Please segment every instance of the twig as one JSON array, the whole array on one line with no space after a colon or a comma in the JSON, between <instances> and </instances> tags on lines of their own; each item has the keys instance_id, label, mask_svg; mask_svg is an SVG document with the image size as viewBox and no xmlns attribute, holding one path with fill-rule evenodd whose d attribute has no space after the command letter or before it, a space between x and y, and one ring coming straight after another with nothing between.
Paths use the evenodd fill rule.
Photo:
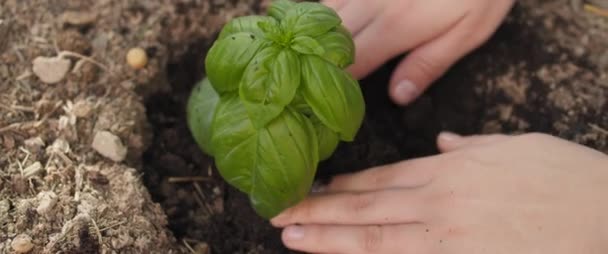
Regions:
<instances>
[{"instance_id":1,"label":"twig","mask_svg":"<svg viewBox=\"0 0 608 254\"><path fill-rule=\"evenodd\" d=\"M584 7L585 11L586 11L593 14L605 17L608 17L608 10L595 6L591 4L584 4Z\"/></svg>"},{"instance_id":2,"label":"twig","mask_svg":"<svg viewBox=\"0 0 608 254\"><path fill-rule=\"evenodd\" d=\"M167 181L170 183L175 183L194 182L200 182L209 181L213 180L207 177L199 176L188 176L186 177L169 177Z\"/></svg>"},{"instance_id":3,"label":"twig","mask_svg":"<svg viewBox=\"0 0 608 254\"><path fill-rule=\"evenodd\" d=\"M182 241L183 243L186 247L191 253L196 254L196 252L184 238Z\"/></svg>"},{"instance_id":4,"label":"twig","mask_svg":"<svg viewBox=\"0 0 608 254\"><path fill-rule=\"evenodd\" d=\"M23 106L17 105L11 105L10 107L15 110L27 112L35 112L35 109L32 107Z\"/></svg>"},{"instance_id":5,"label":"twig","mask_svg":"<svg viewBox=\"0 0 608 254\"><path fill-rule=\"evenodd\" d=\"M9 125L8 125L4 127L0 128L0 134L7 131L11 130L18 127L18 126L22 124L23 123L14 123Z\"/></svg>"},{"instance_id":6,"label":"twig","mask_svg":"<svg viewBox=\"0 0 608 254\"><path fill-rule=\"evenodd\" d=\"M99 62L87 56L82 55L78 53L69 51L61 51L58 55L59 58L63 58L65 56L69 56L79 58L83 60L87 61L93 64L94 64L105 71L108 71L108 67L107 67Z\"/></svg>"},{"instance_id":7,"label":"twig","mask_svg":"<svg viewBox=\"0 0 608 254\"><path fill-rule=\"evenodd\" d=\"M590 127L595 130L605 135L608 135L608 130L605 129L595 124L589 124Z\"/></svg>"},{"instance_id":8,"label":"twig","mask_svg":"<svg viewBox=\"0 0 608 254\"><path fill-rule=\"evenodd\" d=\"M193 186L194 186L197 193L201 200L201 203L204 199L205 200L206 197L203 192L202 189L198 183L199 182L193 182ZM205 202L203 202L204 205L203 205L209 214L213 214L214 213L212 208Z\"/></svg>"},{"instance_id":9,"label":"twig","mask_svg":"<svg viewBox=\"0 0 608 254\"><path fill-rule=\"evenodd\" d=\"M99 243L99 246L103 246L103 244L101 232L96 222L93 218L89 216L89 218L90 218L97 235Z\"/></svg>"},{"instance_id":10,"label":"twig","mask_svg":"<svg viewBox=\"0 0 608 254\"><path fill-rule=\"evenodd\" d=\"M126 221L120 221L122 222L118 222L114 224L107 226L99 230L101 232L102 232L115 227L118 226L122 225L128 222Z\"/></svg>"}]
</instances>

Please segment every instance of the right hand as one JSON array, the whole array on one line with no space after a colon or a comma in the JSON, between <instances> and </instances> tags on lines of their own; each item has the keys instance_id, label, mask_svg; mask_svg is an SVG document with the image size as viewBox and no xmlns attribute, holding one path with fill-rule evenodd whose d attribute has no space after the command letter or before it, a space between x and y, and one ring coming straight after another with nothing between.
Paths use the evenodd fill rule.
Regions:
<instances>
[{"instance_id":1,"label":"right hand","mask_svg":"<svg viewBox=\"0 0 608 254\"><path fill-rule=\"evenodd\" d=\"M343 20L343 24L353 33L356 47L356 63L349 69L357 79L363 78L392 58L410 50L410 54L398 65L391 79L389 93L397 104L405 105L413 101L437 79L446 72L451 65L486 41L495 31L514 3L515 0L340 0L324 0L323 3L335 9Z\"/></svg>"}]
</instances>

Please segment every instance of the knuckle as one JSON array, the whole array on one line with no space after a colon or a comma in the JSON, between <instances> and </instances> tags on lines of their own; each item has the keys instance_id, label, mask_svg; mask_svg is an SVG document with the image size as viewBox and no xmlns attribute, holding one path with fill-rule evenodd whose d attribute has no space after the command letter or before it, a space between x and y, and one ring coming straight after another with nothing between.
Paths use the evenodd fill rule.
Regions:
<instances>
[{"instance_id":1,"label":"knuckle","mask_svg":"<svg viewBox=\"0 0 608 254\"><path fill-rule=\"evenodd\" d=\"M412 62L416 69L418 75L426 80L433 80L436 76L439 71L445 69L437 61L433 59L428 56L421 54L415 54L411 56L412 58Z\"/></svg>"},{"instance_id":2,"label":"knuckle","mask_svg":"<svg viewBox=\"0 0 608 254\"><path fill-rule=\"evenodd\" d=\"M366 226L363 231L361 243L361 248L364 253L376 253L380 250L383 243L383 233L382 226Z\"/></svg>"}]
</instances>

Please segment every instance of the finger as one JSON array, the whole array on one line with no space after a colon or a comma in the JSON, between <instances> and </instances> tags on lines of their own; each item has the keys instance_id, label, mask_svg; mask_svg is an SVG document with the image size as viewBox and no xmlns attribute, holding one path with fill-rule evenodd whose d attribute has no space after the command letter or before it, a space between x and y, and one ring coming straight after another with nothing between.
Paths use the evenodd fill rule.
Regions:
<instances>
[{"instance_id":1,"label":"finger","mask_svg":"<svg viewBox=\"0 0 608 254\"><path fill-rule=\"evenodd\" d=\"M351 192L374 191L383 189L398 188L415 188L423 186L431 182L435 175L436 169L442 164L442 157L434 157L415 159L401 162L384 166L377 167L357 173L338 176L334 177L328 186L325 187L325 192Z\"/></svg>"},{"instance_id":2,"label":"finger","mask_svg":"<svg viewBox=\"0 0 608 254\"><path fill-rule=\"evenodd\" d=\"M353 225L409 223L420 222L427 213L423 204L425 199L422 189L393 189L373 192L351 193L353 192L311 196L299 204L286 210L270 221L273 225L279 227L296 224L320 224Z\"/></svg>"},{"instance_id":3,"label":"finger","mask_svg":"<svg viewBox=\"0 0 608 254\"><path fill-rule=\"evenodd\" d=\"M337 11L341 9L349 0L323 0L322 3L327 6Z\"/></svg>"},{"instance_id":4,"label":"finger","mask_svg":"<svg viewBox=\"0 0 608 254\"><path fill-rule=\"evenodd\" d=\"M428 86L447 71L449 67L466 54L470 52L480 44L481 39L470 39L471 31L465 17L449 31L443 35L413 50L397 67L394 72L389 90L391 97L395 103L402 105L406 105L410 103L426 90Z\"/></svg>"},{"instance_id":5,"label":"finger","mask_svg":"<svg viewBox=\"0 0 608 254\"><path fill-rule=\"evenodd\" d=\"M442 153L445 153L469 147L496 143L501 142L509 138L509 136L504 135L500 134L484 135L480 135L464 137L459 135L447 132L444 132L439 135L437 139L437 143L438 147Z\"/></svg>"},{"instance_id":6,"label":"finger","mask_svg":"<svg viewBox=\"0 0 608 254\"><path fill-rule=\"evenodd\" d=\"M509 8L491 8L488 13L472 15L465 15L448 31L441 36L434 39L413 50L397 67L391 79L391 84L389 91L392 98L397 104L406 105L410 103L414 100L430 86L430 84L436 80L446 72L453 64L488 40L495 31L500 19L504 17ZM496 4L506 5L512 4L512 1L501 1ZM487 20L487 17L491 17L496 20ZM492 25L496 27L487 27ZM482 25L479 21L483 21Z\"/></svg>"},{"instance_id":7,"label":"finger","mask_svg":"<svg viewBox=\"0 0 608 254\"><path fill-rule=\"evenodd\" d=\"M355 36L375 18L382 8L381 1L374 3L370 4L369 0L349 0L342 3L340 7L337 11L342 20L342 25L344 26Z\"/></svg>"},{"instance_id":8,"label":"finger","mask_svg":"<svg viewBox=\"0 0 608 254\"><path fill-rule=\"evenodd\" d=\"M356 254L383 253L427 253L430 248L432 239L426 229L424 224L399 224L401 225L365 226L346 226L324 225L314 225L292 226L286 228L282 234L282 239L284 243L288 248L309 253L325 253Z\"/></svg>"},{"instance_id":9,"label":"finger","mask_svg":"<svg viewBox=\"0 0 608 254\"><path fill-rule=\"evenodd\" d=\"M375 19L355 37L356 53L356 59L355 64L348 69L356 78L363 78L379 67L387 61L397 56L437 37L438 35L446 33L460 20L461 16L445 17L441 19L454 20L453 24L445 24L434 20L441 15L445 15L437 6L419 1L404 1L405 5L392 8L387 8L381 16ZM419 24L430 24L427 26L423 26Z\"/></svg>"}]
</instances>

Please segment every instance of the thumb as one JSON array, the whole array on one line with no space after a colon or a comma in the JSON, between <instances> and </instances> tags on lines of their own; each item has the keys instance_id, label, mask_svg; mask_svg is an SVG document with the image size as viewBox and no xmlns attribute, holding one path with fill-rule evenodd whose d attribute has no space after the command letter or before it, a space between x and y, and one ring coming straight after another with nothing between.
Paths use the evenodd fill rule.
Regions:
<instances>
[{"instance_id":1,"label":"thumb","mask_svg":"<svg viewBox=\"0 0 608 254\"><path fill-rule=\"evenodd\" d=\"M465 137L453 133L447 132L442 132L437 139L437 143L439 150L443 153L451 152L457 150L464 149L469 147L490 144L492 144L503 141L510 137L505 135L500 134L484 135L477 135Z\"/></svg>"}]
</instances>

